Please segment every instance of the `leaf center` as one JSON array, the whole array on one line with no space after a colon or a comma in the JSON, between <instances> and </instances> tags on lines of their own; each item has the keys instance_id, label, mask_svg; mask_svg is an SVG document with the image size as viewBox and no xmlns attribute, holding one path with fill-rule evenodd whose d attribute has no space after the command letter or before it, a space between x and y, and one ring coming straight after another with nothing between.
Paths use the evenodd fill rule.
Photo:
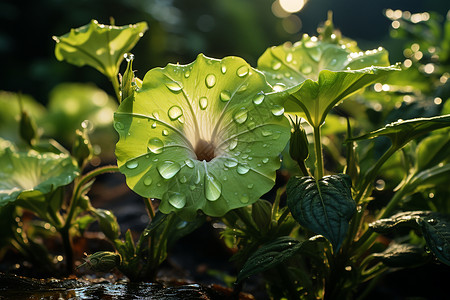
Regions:
<instances>
[{"instance_id":1,"label":"leaf center","mask_svg":"<svg viewBox=\"0 0 450 300\"><path fill-rule=\"evenodd\" d=\"M199 161L203 161L204 160L208 162L214 158L215 158L215 150L216 148L213 142L209 142L205 140L201 139L199 139L195 147L194 151Z\"/></svg>"}]
</instances>

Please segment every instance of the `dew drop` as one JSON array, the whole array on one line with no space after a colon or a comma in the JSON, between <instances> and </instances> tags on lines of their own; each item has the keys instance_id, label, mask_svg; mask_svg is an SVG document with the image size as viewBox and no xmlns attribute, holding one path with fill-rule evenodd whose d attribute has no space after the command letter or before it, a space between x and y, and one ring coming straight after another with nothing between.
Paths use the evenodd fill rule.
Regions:
<instances>
[{"instance_id":1,"label":"dew drop","mask_svg":"<svg viewBox=\"0 0 450 300\"><path fill-rule=\"evenodd\" d=\"M248 167L242 164L239 164L237 168L237 173L243 175L247 173L248 173L249 169Z\"/></svg>"},{"instance_id":2,"label":"dew drop","mask_svg":"<svg viewBox=\"0 0 450 300\"><path fill-rule=\"evenodd\" d=\"M165 129L163 130L162 131L162 135L164 136L168 136L169 132Z\"/></svg>"},{"instance_id":3,"label":"dew drop","mask_svg":"<svg viewBox=\"0 0 450 300\"><path fill-rule=\"evenodd\" d=\"M190 76L190 72L191 71L187 70L184 75L185 78L189 78Z\"/></svg>"},{"instance_id":4,"label":"dew drop","mask_svg":"<svg viewBox=\"0 0 450 300\"><path fill-rule=\"evenodd\" d=\"M274 60L276 61L273 61L272 65L272 69L274 70L278 70L280 69L282 65L281 62Z\"/></svg>"},{"instance_id":5,"label":"dew drop","mask_svg":"<svg viewBox=\"0 0 450 300\"><path fill-rule=\"evenodd\" d=\"M240 77L246 77L244 76L248 75L249 71L248 67L244 65L240 67L239 67L236 72L237 76Z\"/></svg>"},{"instance_id":6,"label":"dew drop","mask_svg":"<svg viewBox=\"0 0 450 300\"><path fill-rule=\"evenodd\" d=\"M123 123L119 122L115 122L114 125L115 128L117 128L115 129L119 131L124 129L124 127Z\"/></svg>"},{"instance_id":7,"label":"dew drop","mask_svg":"<svg viewBox=\"0 0 450 300\"><path fill-rule=\"evenodd\" d=\"M126 53L123 55L127 62L130 62L134 60L134 54L130 53Z\"/></svg>"},{"instance_id":8,"label":"dew drop","mask_svg":"<svg viewBox=\"0 0 450 300\"><path fill-rule=\"evenodd\" d=\"M134 169L138 167L138 162L136 161L129 161L126 163L126 167L130 169Z\"/></svg>"},{"instance_id":9,"label":"dew drop","mask_svg":"<svg viewBox=\"0 0 450 300\"><path fill-rule=\"evenodd\" d=\"M258 105L262 103L265 97L264 93L263 92L259 92L261 93L256 94L253 98L252 100L255 105Z\"/></svg>"},{"instance_id":10,"label":"dew drop","mask_svg":"<svg viewBox=\"0 0 450 300\"><path fill-rule=\"evenodd\" d=\"M155 110L152 114L155 119L159 120L159 113L156 111Z\"/></svg>"},{"instance_id":11,"label":"dew drop","mask_svg":"<svg viewBox=\"0 0 450 300\"><path fill-rule=\"evenodd\" d=\"M175 105L171 107L170 107L168 111L168 115L169 117L172 121L176 120L182 116L183 114L183 112L179 106Z\"/></svg>"},{"instance_id":12,"label":"dew drop","mask_svg":"<svg viewBox=\"0 0 450 300\"><path fill-rule=\"evenodd\" d=\"M222 64L221 66L221 70L222 74L225 74L227 70L227 68L225 64Z\"/></svg>"},{"instance_id":13,"label":"dew drop","mask_svg":"<svg viewBox=\"0 0 450 300\"><path fill-rule=\"evenodd\" d=\"M199 105L202 110L205 110L207 108L208 102L207 98L205 97L201 97L199 100Z\"/></svg>"},{"instance_id":14,"label":"dew drop","mask_svg":"<svg viewBox=\"0 0 450 300\"><path fill-rule=\"evenodd\" d=\"M292 53L288 53L286 57L286 62L288 62L288 63L292 62L293 58L293 57Z\"/></svg>"},{"instance_id":15,"label":"dew drop","mask_svg":"<svg viewBox=\"0 0 450 300\"><path fill-rule=\"evenodd\" d=\"M300 71L304 74L306 75L311 73L312 71L312 66L308 64L304 64L301 68Z\"/></svg>"},{"instance_id":16,"label":"dew drop","mask_svg":"<svg viewBox=\"0 0 450 300\"><path fill-rule=\"evenodd\" d=\"M166 82L165 84L167 88L171 91L176 93L177 92L181 91L182 87L179 83L172 81L170 82Z\"/></svg>"},{"instance_id":17,"label":"dew drop","mask_svg":"<svg viewBox=\"0 0 450 300\"><path fill-rule=\"evenodd\" d=\"M248 184L247 188L248 187L250 189L252 189L254 185L252 184Z\"/></svg>"},{"instance_id":18,"label":"dew drop","mask_svg":"<svg viewBox=\"0 0 450 300\"><path fill-rule=\"evenodd\" d=\"M166 198L170 204L176 208L180 209L184 207L186 204L186 198L184 194L176 192L172 192L170 191L165 194L164 194L163 198Z\"/></svg>"},{"instance_id":19,"label":"dew drop","mask_svg":"<svg viewBox=\"0 0 450 300\"><path fill-rule=\"evenodd\" d=\"M243 194L240 198L240 201L243 203L247 203L249 202L249 198L247 194Z\"/></svg>"},{"instance_id":20,"label":"dew drop","mask_svg":"<svg viewBox=\"0 0 450 300\"><path fill-rule=\"evenodd\" d=\"M206 174L205 179L205 197L210 201L214 201L220 198L222 190L221 187L221 183L211 174Z\"/></svg>"},{"instance_id":21,"label":"dew drop","mask_svg":"<svg viewBox=\"0 0 450 300\"><path fill-rule=\"evenodd\" d=\"M252 121L251 121L247 123L247 128L250 130L254 130L256 127L256 123Z\"/></svg>"},{"instance_id":22,"label":"dew drop","mask_svg":"<svg viewBox=\"0 0 450 300\"><path fill-rule=\"evenodd\" d=\"M284 111L284 108L282 106L278 105L275 105L273 106L271 111L274 116L279 116L283 115Z\"/></svg>"},{"instance_id":23,"label":"dew drop","mask_svg":"<svg viewBox=\"0 0 450 300\"><path fill-rule=\"evenodd\" d=\"M188 166L190 168L194 168L194 162L190 159L186 159L185 162L186 166Z\"/></svg>"},{"instance_id":24,"label":"dew drop","mask_svg":"<svg viewBox=\"0 0 450 300\"><path fill-rule=\"evenodd\" d=\"M154 122L151 126L151 128L155 129L157 125L156 126L156 122Z\"/></svg>"},{"instance_id":25,"label":"dew drop","mask_svg":"<svg viewBox=\"0 0 450 300\"><path fill-rule=\"evenodd\" d=\"M236 167L238 163L237 162L236 160L229 159L225 161L224 165L229 168Z\"/></svg>"},{"instance_id":26,"label":"dew drop","mask_svg":"<svg viewBox=\"0 0 450 300\"><path fill-rule=\"evenodd\" d=\"M286 88L285 84L281 83L277 83L273 86L273 90L276 92L279 92L285 90Z\"/></svg>"},{"instance_id":27,"label":"dew drop","mask_svg":"<svg viewBox=\"0 0 450 300\"><path fill-rule=\"evenodd\" d=\"M243 84L245 85L241 85L237 91L235 91L239 94L242 93L247 90L248 86L247 84Z\"/></svg>"},{"instance_id":28,"label":"dew drop","mask_svg":"<svg viewBox=\"0 0 450 300\"><path fill-rule=\"evenodd\" d=\"M143 183L144 185L149 186L151 185L153 181L150 175L149 175L144 179Z\"/></svg>"},{"instance_id":29,"label":"dew drop","mask_svg":"<svg viewBox=\"0 0 450 300\"><path fill-rule=\"evenodd\" d=\"M180 170L180 166L178 163L170 161L164 161L162 164L158 165L157 169L160 175L165 179L169 179L175 176Z\"/></svg>"},{"instance_id":30,"label":"dew drop","mask_svg":"<svg viewBox=\"0 0 450 300\"><path fill-rule=\"evenodd\" d=\"M270 136L273 134L272 131L271 131L267 129L262 129L261 134L261 135L265 137Z\"/></svg>"},{"instance_id":31,"label":"dew drop","mask_svg":"<svg viewBox=\"0 0 450 300\"><path fill-rule=\"evenodd\" d=\"M205 83L208 88L213 88L216 83L216 78L214 74L208 74L205 79Z\"/></svg>"},{"instance_id":32,"label":"dew drop","mask_svg":"<svg viewBox=\"0 0 450 300\"><path fill-rule=\"evenodd\" d=\"M164 145L164 144L161 139L160 139L156 137L149 140L147 146L148 150L152 152L153 153L158 154L162 152Z\"/></svg>"},{"instance_id":33,"label":"dew drop","mask_svg":"<svg viewBox=\"0 0 450 300\"><path fill-rule=\"evenodd\" d=\"M181 176L179 180L181 184L182 183L186 183L187 181L187 180L186 176Z\"/></svg>"},{"instance_id":34,"label":"dew drop","mask_svg":"<svg viewBox=\"0 0 450 300\"><path fill-rule=\"evenodd\" d=\"M238 139L236 138L232 140L231 141L229 145L229 149L231 150L234 150L237 146L238 142Z\"/></svg>"},{"instance_id":35,"label":"dew drop","mask_svg":"<svg viewBox=\"0 0 450 300\"><path fill-rule=\"evenodd\" d=\"M227 90L223 90L220 94L220 100L224 102L226 102L230 100L231 99L231 95L229 91Z\"/></svg>"},{"instance_id":36,"label":"dew drop","mask_svg":"<svg viewBox=\"0 0 450 300\"><path fill-rule=\"evenodd\" d=\"M248 115L247 110L245 107L243 107L237 111L234 115L233 118L235 122L239 124L243 124L247 119Z\"/></svg>"},{"instance_id":37,"label":"dew drop","mask_svg":"<svg viewBox=\"0 0 450 300\"><path fill-rule=\"evenodd\" d=\"M262 159L262 162L265 164L269 162L269 158L266 158Z\"/></svg>"}]
</instances>

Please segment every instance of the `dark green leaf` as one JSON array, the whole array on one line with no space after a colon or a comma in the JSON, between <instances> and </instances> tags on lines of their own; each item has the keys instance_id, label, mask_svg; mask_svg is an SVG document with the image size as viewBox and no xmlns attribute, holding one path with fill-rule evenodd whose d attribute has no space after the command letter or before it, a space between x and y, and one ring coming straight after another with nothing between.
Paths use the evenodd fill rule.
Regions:
<instances>
[{"instance_id":1,"label":"dark green leaf","mask_svg":"<svg viewBox=\"0 0 450 300\"><path fill-rule=\"evenodd\" d=\"M385 251L381 253L374 253L373 256L379 258L386 266L393 267L412 267L420 265L426 262L429 258L425 251L423 246L419 245L407 244L403 244L391 243Z\"/></svg>"},{"instance_id":2,"label":"dark green leaf","mask_svg":"<svg viewBox=\"0 0 450 300\"><path fill-rule=\"evenodd\" d=\"M303 243L293 239L289 237L279 237L273 241L264 245L252 254L243 267L239 273L236 282L238 283L250 276L267 270L276 266L295 254L302 246Z\"/></svg>"},{"instance_id":3,"label":"dark green leaf","mask_svg":"<svg viewBox=\"0 0 450 300\"><path fill-rule=\"evenodd\" d=\"M427 137L420 142L416 149L417 165L417 170L420 171L430 168L445 160L450 160L450 132L439 133L434 132L438 134L433 134Z\"/></svg>"},{"instance_id":4,"label":"dark green leaf","mask_svg":"<svg viewBox=\"0 0 450 300\"><path fill-rule=\"evenodd\" d=\"M336 175L326 176L316 182L314 178L308 176L304 177L292 177L287 184L287 202L293 216L301 225L316 233L325 236L331 243L335 251L339 249L347 233L349 222L356 210L356 205L351 195L351 180L349 176L344 174L338 174Z\"/></svg>"},{"instance_id":5,"label":"dark green leaf","mask_svg":"<svg viewBox=\"0 0 450 300\"><path fill-rule=\"evenodd\" d=\"M101 230L110 241L114 241L119 238L120 232L120 228L116 218L112 212L108 210L102 209L92 209L92 211L98 219Z\"/></svg>"},{"instance_id":6,"label":"dark green leaf","mask_svg":"<svg viewBox=\"0 0 450 300\"><path fill-rule=\"evenodd\" d=\"M73 29L68 33L62 36L57 37L53 37L56 42L55 53L57 59L61 61L65 60L72 64L79 66L88 65L95 68L109 78L113 78L117 76L120 64L124 58L123 55L131 50L135 45L143 34L148 28L147 23L143 22L135 24L118 27L99 24L96 20L92 20L90 23L79 28Z\"/></svg>"},{"instance_id":7,"label":"dark green leaf","mask_svg":"<svg viewBox=\"0 0 450 300\"><path fill-rule=\"evenodd\" d=\"M350 140L361 140L370 139L381 136L386 136L390 138L395 147L400 148L410 141L420 136L421 135L432 131L450 126L450 114L441 116L426 118L419 118L407 120L400 120L387 125L385 127L364 135Z\"/></svg>"},{"instance_id":8,"label":"dark green leaf","mask_svg":"<svg viewBox=\"0 0 450 300\"><path fill-rule=\"evenodd\" d=\"M373 230L378 233L385 233L390 232L399 226L405 226L410 227L417 228L417 220L421 218L428 219L432 218L435 213L428 211L408 211L406 212L402 212L394 215L388 218L378 220L369 224L369 227Z\"/></svg>"},{"instance_id":9,"label":"dark green leaf","mask_svg":"<svg viewBox=\"0 0 450 300\"><path fill-rule=\"evenodd\" d=\"M428 246L436 257L442 262L450 266L450 215L436 214L432 218L428 219L420 219L419 224Z\"/></svg>"},{"instance_id":10,"label":"dark green leaf","mask_svg":"<svg viewBox=\"0 0 450 300\"><path fill-rule=\"evenodd\" d=\"M252 210L251 212L252 218L259 230L261 230L263 233L267 231L272 221L272 205L269 201L261 199L259 201L255 202L252 206Z\"/></svg>"}]
</instances>

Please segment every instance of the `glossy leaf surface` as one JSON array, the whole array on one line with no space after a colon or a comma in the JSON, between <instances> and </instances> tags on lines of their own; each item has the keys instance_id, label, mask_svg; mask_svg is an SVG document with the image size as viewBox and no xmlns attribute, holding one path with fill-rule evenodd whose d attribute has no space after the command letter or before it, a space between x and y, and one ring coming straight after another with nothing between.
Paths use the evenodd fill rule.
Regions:
<instances>
[{"instance_id":1,"label":"glossy leaf surface","mask_svg":"<svg viewBox=\"0 0 450 300\"><path fill-rule=\"evenodd\" d=\"M193 219L198 209L211 216L221 216L231 209L251 204L272 187L275 179L275 171L280 165L278 156L286 144L290 133L289 123L283 114L282 95L276 93L266 94L272 91L262 75L240 58L230 57L218 60L199 55L196 61L188 65L170 65L149 71L143 81L142 87L135 94L135 98L130 97L123 101L115 115L115 128L120 136L115 150L121 172L126 175L128 185L141 196L162 199L160 210L165 213L176 211L185 219Z\"/></svg>"},{"instance_id":2,"label":"glossy leaf surface","mask_svg":"<svg viewBox=\"0 0 450 300\"><path fill-rule=\"evenodd\" d=\"M389 65L388 53L381 48L364 52L352 52L351 48L337 42L325 41L305 35L302 40L293 45L285 44L281 46L269 48L258 60L258 69L264 72L269 83L277 90L286 90L291 96L285 104L286 110L290 112L304 112L310 125L317 127L322 126L328 111L342 100L368 85L375 82L388 73L398 69Z\"/></svg>"},{"instance_id":3,"label":"glossy leaf surface","mask_svg":"<svg viewBox=\"0 0 450 300\"><path fill-rule=\"evenodd\" d=\"M65 60L70 63L79 66L89 65L110 78L117 76L119 67L123 59L123 55L131 50L148 28L147 23L145 22L123 26L111 26L100 24L94 19L88 24L72 30L67 34L57 37L53 37L56 42L55 53L57 59L61 61Z\"/></svg>"},{"instance_id":4,"label":"glossy leaf surface","mask_svg":"<svg viewBox=\"0 0 450 300\"><path fill-rule=\"evenodd\" d=\"M236 282L238 283L252 275L265 271L274 267L292 256L297 252L298 252L304 242L300 242L290 237L278 237L278 238L269 243L265 244L251 255L239 273Z\"/></svg>"},{"instance_id":5,"label":"glossy leaf surface","mask_svg":"<svg viewBox=\"0 0 450 300\"><path fill-rule=\"evenodd\" d=\"M336 175L326 176L316 182L314 178L308 176L302 177L292 177L287 184L287 202L293 216L301 225L316 233L325 236L331 243L336 252L339 248L346 235L350 219L356 211L356 205L351 195L351 180L349 176L344 174L338 174Z\"/></svg>"},{"instance_id":6,"label":"glossy leaf surface","mask_svg":"<svg viewBox=\"0 0 450 300\"><path fill-rule=\"evenodd\" d=\"M419 118L407 120L401 120L391 123L380 129L356 138L349 140L362 140L375 138L381 136L386 136L390 138L394 146L401 147L407 143L423 134L428 133L432 131L450 126L450 115L442 115L444 116L439 116L427 118Z\"/></svg>"},{"instance_id":7,"label":"glossy leaf surface","mask_svg":"<svg viewBox=\"0 0 450 300\"><path fill-rule=\"evenodd\" d=\"M51 153L40 154L35 152L21 153L14 153L8 150L4 154L0 156L0 206L3 206L18 199L26 199L40 196L52 192L58 187L71 183L79 173L78 168L72 158L64 154L59 155Z\"/></svg>"}]
</instances>

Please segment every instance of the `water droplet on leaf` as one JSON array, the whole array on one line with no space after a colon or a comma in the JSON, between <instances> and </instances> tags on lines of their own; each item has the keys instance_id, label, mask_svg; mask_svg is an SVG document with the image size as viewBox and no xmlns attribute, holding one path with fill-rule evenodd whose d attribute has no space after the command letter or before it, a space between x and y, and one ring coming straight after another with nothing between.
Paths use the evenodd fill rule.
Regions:
<instances>
[{"instance_id":1,"label":"water droplet on leaf","mask_svg":"<svg viewBox=\"0 0 450 300\"><path fill-rule=\"evenodd\" d=\"M202 110L205 110L207 108L208 102L207 98L205 97L201 97L199 100L199 105Z\"/></svg>"},{"instance_id":2,"label":"water droplet on leaf","mask_svg":"<svg viewBox=\"0 0 450 300\"><path fill-rule=\"evenodd\" d=\"M273 106L271 111L274 116L279 116L283 115L284 111L284 108L282 106L278 105L275 105Z\"/></svg>"},{"instance_id":3,"label":"water droplet on leaf","mask_svg":"<svg viewBox=\"0 0 450 300\"><path fill-rule=\"evenodd\" d=\"M288 62L288 63L292 62L293 58L293 57L292 53L288 53L286 57L286 62Z\"/></svg>"},{"instance_id":4,"label":"water droplet on leaf","mask_svg":"<svg viewBox=\"0 0 450 300\"><path fill-rule=\"evenodd\" d=\"M180 209L184 207L186 204L186 199L185 195L177 192L173 192L169 191L162 197L167 198L169 203L176 208Z\"/></svg>"},{"instance_id":5,"label":"water droplet on leaf","mask_svg":"<svg viewBox=\"0 0 450 300\"><path fill-rule=\"evenodd\" d=\"M153 181L150 175L148 175L144 180L144 182L143 180L144 185L149 186L151 185Z\"/></svg>"},{"instance_id":6,"label":"water droplet on leaf","mask_svg":"<svg viewBox=\"0 0 450 300\"><path fill-rule=\"evenodd\" d=\"M258 94L254 96L252 100L254 104L258 105L262 103L265 97L264 93L261 92L259 93Z\"/></svg>"},{"instance_id":7,"label":"water droplet on leaf","mask_svg":"<svg viewBox=\"0 0 450 300\"><path fill-rule=\"evenodd\" d=\"M152 152L153 153L158 154L162 152L164 145L164 143L158 138L156 137L149 140L147 146L148 150Z\"/></svg>"},{"instance_id":8,"label":"water droplet on leaf","mask_svg":"<svg viewBox=\"0 0 450 300\"><path fill-rule=\"evenodd\" d=\"M181 91L182 87L179 83L171 81L172 82L166 82L165 84L167 88L173 92L177 92Z\"/></svg>"},{"instance_id":9,"label":"water droplet on leaf","mask_svg":"<svg viewBox=\"0 0 450 300\"><path fill-rule=\"evenodd\" d=\"M227 90L223 90L220 94L220 100L224 102L229 101L231 99L231 95L229 91Z\"/></svg>"},{"instance_id":10,"label":"water droplet on leaf","mask_svg":"<svg viewBox=\"0 0 450 300\"><path fill-rule=\"evenodd\" d=\"M248 75L249 71L248 67L244 65L244 66L239 67L236 72L237 76L240 77L246 77L244 76Z\"/></svg>"},{"instance_id":11,"label":"water droplet on leaf","mask_svg":"<svg viewBox=\"0 0 450 300\"><path fill-rule=\"evenodd\" d=\"M243 175L247 173L248 173L249 169L248 167L242 164L239 164L237 168L237 173Z\"/></svg>"},{"instance_id":12,"label":"water droplet on leaf","mask_svg":"<svg viewBox=\"0 0 450 300\"><path fill-rule=\"evenodd\" d=\"M130 169L134 169L138 167L138 161L129 161L126 163L126 167Z\"/></svg>"},{"instance_id":13,"label":"water droplet on leaf","mask_svg":"<svg viewBox=\"0 0 450 300\"><path fill-rule=\"evenodd\" d=\"M194 163L191 159L187 159L186 158L185 163L189 168L193 168L194 167Z\"/></svg>"},{"instance_id":14,"label":"water droplet on leaf","mask_svg":"<svg viewBox=\"0 0 450 300\"><path fill-rule=\"evenodd\" d=\"M216 78L214 74L210 74L208 75L207 75L205 79L205 83L208 88L213 88L216 83Z\"/></svg>"},{"instance_id":15,"label":"water droplet on leaf","mask_svg":"<svg viewBox=\"0 0 450 300\"><path fill-rule=\"evenodd\" d=\"M183 112L179 106L175 105L176 106L172 106L168 111L168 115L169 117L172 121L176 120L183 115Z\"/></svg>"},{"instance_id":16,"label":"water droplet on leaf","mask_svg":"<svg viewBox=\"0 0 450 300\"><path fill-rule=\"evenodd\" d=\"M236 123L240 124L244 123L247 119L248 115L247 110L245 107L243 107L240 109L234 114L233 119L234 119Z\"/></svg>"},{"instance_id":17,"label":"water droplet on leaf","mask_svg":"<svg viewBox=\"0 0 450 300\"><path fill-rule=\"evenodd\" d=\"M221 183L211 174L207 173L205 177L205 197L210 201L214 201L220 198L222 190L221 189Z\"/></svg>"},{"instance_id":18,"label":"water droplet on leaf","mask_svg":"<svg viewBox=\"0 0 450 300\"><path fill-rule=\"evenodd\" d=\"M175 176L180 170L180 166L178 163L170 161L166 161L159 165L158 165L157 169L160 175L165 179L169 179Z\"/></svg>"}]
</instances>

